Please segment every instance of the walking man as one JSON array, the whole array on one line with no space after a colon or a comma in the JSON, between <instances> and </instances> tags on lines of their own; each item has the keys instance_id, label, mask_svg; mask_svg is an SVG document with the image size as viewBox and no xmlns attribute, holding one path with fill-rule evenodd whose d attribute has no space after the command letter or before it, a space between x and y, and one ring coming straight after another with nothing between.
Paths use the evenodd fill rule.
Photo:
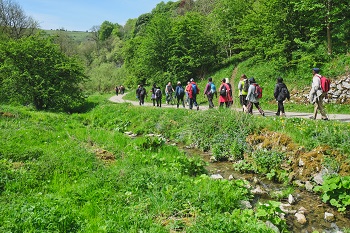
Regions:
<instances>
[{"instance_id":1,"label":"walking man","mask_svg":"<svg viewBox=\"0 0 350 233\"><path fill-rule=\"evenodd\" d=\"M312 85L309 96L309 99L312 104L314 104L314 112L312 117L309 118L314 119L316 119L318 110L320 111L322 120L328 120L323 104L323 100L327 93L322 91L321 84L321 77L323 77L319 74L320 70L319 68L313 68L312 71L313 76Z\"/></svg>"},{"instance_id":2,"label":"walking man","mask_svg":"<svg viewBox=\"0 0 350 233\"><path fill-rule=\"evenodd\" d=\"M213 84L212 79L211 76L208 80L208 82L206 86L204 91L204 95L206 95L208 99L209 107L210 108L214 108L213 99L215 94L216 98L217 96L216 87L214 83Z\"/></svg>"}]
</instances>

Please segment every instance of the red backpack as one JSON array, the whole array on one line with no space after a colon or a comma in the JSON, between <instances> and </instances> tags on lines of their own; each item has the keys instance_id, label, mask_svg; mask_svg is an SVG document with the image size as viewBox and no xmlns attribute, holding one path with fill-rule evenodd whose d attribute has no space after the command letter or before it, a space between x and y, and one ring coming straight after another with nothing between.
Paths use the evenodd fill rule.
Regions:
<instances>
[{"instance_id":1,"label":"red backpack","mask_svg":"<svg viewBox=\"0 0 350 233\"><path fill-rule=\"evenodd\" d=\"M254 83L253 85L255 86L255 92L254 93L255 97L259 99L262 98L262 89L258 84Z\"/></svg>"},{"instance_id":2,"label":"red backpack","mask_svg":"<svg viewBox=\"0 0 350 233\"><path fill-rule=\"evenodd\" d=\"M327 93L330 89L330 79L329 79L324 76L319 76L320 80L321 86L322 91Z\"/></svg>"}]
</instances>

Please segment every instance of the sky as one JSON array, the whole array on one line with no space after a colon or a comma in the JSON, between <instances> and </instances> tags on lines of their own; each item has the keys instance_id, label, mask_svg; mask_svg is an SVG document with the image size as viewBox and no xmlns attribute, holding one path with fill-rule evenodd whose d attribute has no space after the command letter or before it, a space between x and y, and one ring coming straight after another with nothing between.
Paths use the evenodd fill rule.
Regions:
<instances>
[{"instance_id":1,"label":"sky","mask_svg":"<svg viewBox=\"0 0 350 233\"><path fill-rule=\"evenodd\" d=\"M19 4L26 15L31 17L39 23L41 29L51 30L60 29L64 29L70 31L89 31L92 27L101 25L104 21L108 21L122 25L124 25L128 19L136 18L142 14L151 12L161 0L12 0ZM169 0L163 0L166 4Z\"/></svg>"}]
</instances>

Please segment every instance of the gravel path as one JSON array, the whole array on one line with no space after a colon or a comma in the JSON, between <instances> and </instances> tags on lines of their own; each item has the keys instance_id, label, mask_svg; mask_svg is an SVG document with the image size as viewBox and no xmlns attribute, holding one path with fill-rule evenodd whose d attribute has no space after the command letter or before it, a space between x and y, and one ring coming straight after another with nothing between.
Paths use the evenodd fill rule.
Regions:
<instances>
[{"instance_id":1,"label":"gravel path","mask_svg":"<svg viewBox=\"0 0 350 233\"><path fill-rule=\"evenodd\" d=\"M113 95L109 100L116 103L130 103L136 106L139 106L139 102L137 101L124 100L122 95L117 95L119 96ZM332 120L336 120L344 122L350 122L350 115L348 114L328 114L329 119ZM311 113L289 112L286 112L287 117L310 118L313 114ZM273 111L264 110L265 112L265 116L275 116L275 112ZM176 108L176 105L167 105L164 100L162 104L162 107L170 108L168 107ZM206 110L208 109L208 105L200 105L199 111L200 110ZM153 103L145 102L144 106L153 107ZM258 111L254 108L253 113L255 115L260 115ZM240 109L235 109L238 111L243 111ZM318 119L320 119L320 114L318 114ZM188 106L185 107L188 109ZM181 105L180 108L182 108Z\"/></svg>"}]
</instances>

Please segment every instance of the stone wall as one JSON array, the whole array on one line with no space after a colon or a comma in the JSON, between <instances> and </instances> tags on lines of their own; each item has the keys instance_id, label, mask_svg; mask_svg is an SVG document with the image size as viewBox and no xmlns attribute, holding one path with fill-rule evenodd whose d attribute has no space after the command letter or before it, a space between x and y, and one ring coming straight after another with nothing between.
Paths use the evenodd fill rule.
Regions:
<instances>
[{"instance_id":1,"label":"stone wall","mask_svg":"<svg viewBox=\"0 0 350 233\"><path fill-rule=\"evenodd\" d=\"M328 98L325 98L325 102L335 103L342 104L350 104L350 74L348 74L348 75L340 77L336 79L331 79L331 87L329 92L328 93ZM292 90L291 93L291 102L301 103L308 104L309 102L309 98L308 98L311 86L311 83L310 86L305 88L301 90Z\"/></svg>"},{"instance_id":2,"label":"stone wall","mask_svg":"<svg viewBox=\"0 0 350 233\"><path fill-rule=\"evenodd\" d=\"M329 96L329 101L333 103L350 103L350 75L348 75L346 76L336 80L331 80L331 88L328 94Z\"/></svg>"}]
</instances>

